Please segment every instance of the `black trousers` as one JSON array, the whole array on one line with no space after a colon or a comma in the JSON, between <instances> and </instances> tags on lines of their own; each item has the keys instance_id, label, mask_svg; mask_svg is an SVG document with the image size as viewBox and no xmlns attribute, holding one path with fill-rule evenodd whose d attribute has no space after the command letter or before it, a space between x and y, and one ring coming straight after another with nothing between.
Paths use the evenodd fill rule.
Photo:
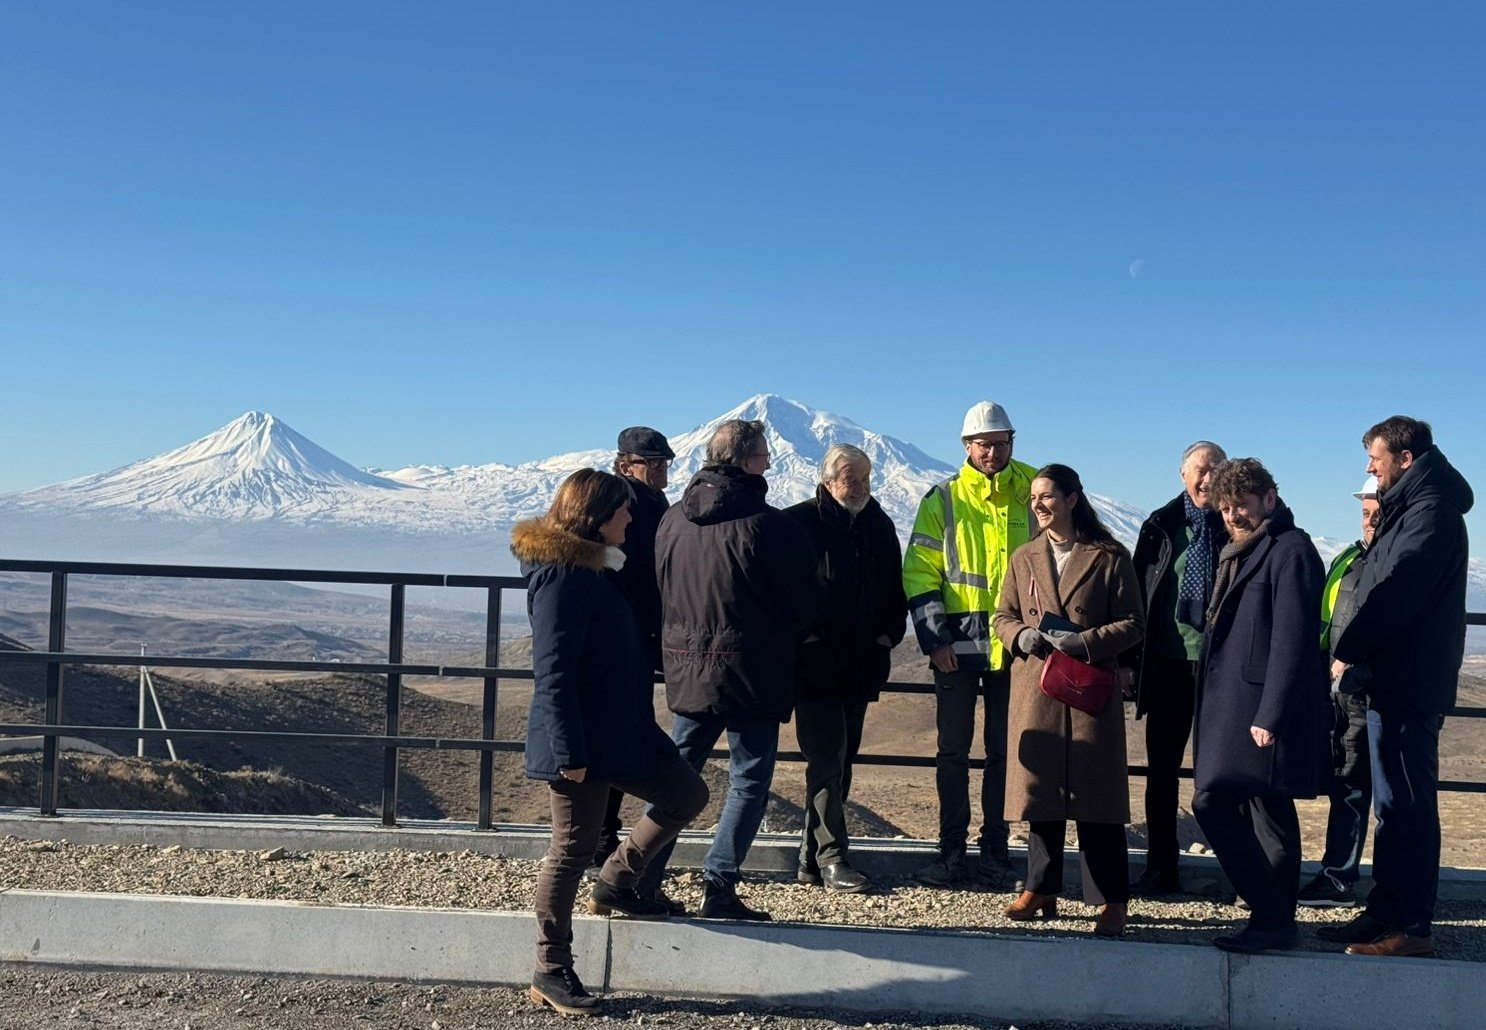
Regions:
<instances>
[{"instance_id":1,"label":"black trousers","mask_svg":"<svg viewBox=\"0 0 1486 1030\"><path fill-rule=\"evenodd\" d=\"M1352 885L1359 879L1361 858L1366 842L1372 798L1371 760L1369 752L1366 701L1359 696L1336 694L1333 701L1333 724L1331 734L1333 774L1328 794L1330 803L1326 834L1325 852L1321 860L1323 871L1342 883Z\"/></svg>"},{"instance_id":2,"label":"black trousers","mask_svg":"<svg viewBox=\"0 0 1486 1030\"><path fill-rule=\"evenodd\" d=\"M1124 824L1115 824L1078 821L1076 825L1079 849L1091 880L1104 896L1106 903L1121 904L1128 902L1129 887L1128 851ZM1039 894L1059 894L1063 887L1066 820L1029 822L1027 890Z\"/></svg>"},{"instance_id":3,"label":"black trousers","mask_svg":"<svg viewBox=\"0 0 1486 1030\"><path fill-rule=\"evenodd\" d=\"M1148 771L1145 790L1145 812L1147 827L1147 870L1175 874L1178 868L1177 814L1179 799L1179 773L1193 726L1196 664L1184 659L1155 659L1144 674L1157 684L1145 716Z\"/></svg>"},{"instance_id":4,"label":"black trousers","mask_svg":"<svg viewBox=\"0 0 1486 1030\"><path fill-rule=\"evenodd\" d=\"M1441 840L1437 800L1438 782L1438 739L1444 717L1434 713L1385 713L1369 709L1368 722L1376 823L1373 868L1374 887L1367 900L1367 913L1403 932L1421 936L1430 935L1437 894Z\"/></svg>"},{"instance_id":5,"label":"black trousers","mask_svg":"<svg viewBox=\"0 0 1486 1030\"><path fill-rule=\"evenodd\" d=\"M1213 791L1197 791L1194 796L1194 814L1237 894L1249 904L1251 911L1250 925L1263 929L1283 929L1294 925L1299 884L1301 836L1294 800L1280 795L1250 796Z\"/></svg>"},{"instance_id":6,"label":"black trousers","mask_svg":"<svg viewBox=\"0 0 1486 1030\"><path fill-rule=\"evenodd\" d=\"M800 698L795 706L796 734L800 749L806 758L804 812L804 825L799 862L800 868L814 871L823 865L832 865L846 860L849 844L845 815L845 805L849 792L852 763L860 748L867 703L844 700L811 698Z\"/></svg>"},{"instance_id":7,"label":"black trousers","mask_svg":"<svg viewBox=\"0 0 1486 1030\"><path fill-rule=\"evenodd\" d=\"M958 670L952 674L935 670L933 676L935 685L937 734L936 779L940 821L940 850L945 853L966 851L972 812L969 793L970 756L977 698L985 697L983 741L986 758L981 781L981 820L978 841L982 855L1006 855L1009 826L1003 817L1005 805L1007 729L1010 682L1009 670Z\"/></svg>"}]
</instances>

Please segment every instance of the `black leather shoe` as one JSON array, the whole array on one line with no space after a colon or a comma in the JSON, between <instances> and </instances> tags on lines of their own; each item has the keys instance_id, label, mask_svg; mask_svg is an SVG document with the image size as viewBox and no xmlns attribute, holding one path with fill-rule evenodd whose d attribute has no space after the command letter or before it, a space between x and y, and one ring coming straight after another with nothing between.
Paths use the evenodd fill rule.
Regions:
<instances>
[{"instance_id":1,"label":"black leather shoe","mask_svg":"<svg viewBox=\"0 0 1486 1030\"><path fill-rule=\"evenodd\" d=\"M1179 874L1173 870L1163 870L1147 868L1130 884L1130 892L1132 896L1149 898L1166 896L1181 893Z\"/></svg>"},{"instance_id":2,"label":"black leather shoe","mask_svg":"<svg viewBox=\"0 0 1486 1030\"><path fill-rule=\"evenodd\" d=\"M824 865L821 870L820 879L826 888L841 893L860 893L868 890L871 886L871 880L845 862Z\"/></svg>"},{"instance_id":3,"label":"black leather shoe","mask_svg":"<svg viewBox=\"0 0 1486 1030\"><path fill-rule=\"evenodd\" d=\"M633 887L617 887L600 880L593 885L589 909L592 914L606 916L617 912L634 919L651 920L663 920L671 915L671 907L657 898L640 894Z\"/></svg>"},{"instance_id":4,"label":"black leather shoe","mask_svg":"<svg viewBox=\"0 0 1486 1030\"><path fill-rule=\"evenodd\" d=\"M810 865L801 864L797 866L797 882L810 886L820 886L822 882L821 874L818 867Z\"/></svg>"},{"instance_id":5,"label":"black leather shoe","mask_svg":"<svg viewBox=\"0 0 1486 1030\"><path fill-rule=\"evenodd\" d=\"M996 852L982 852L979 860L977 872L978 878L985 887L998 892L1012 890L1017 877L1007 854Z\"/></svg>"},{"instance_id":6,"label":"black leather shoe","mask_svg":"<svg viewBox=\"0 0 1486 1030\"><path fill-rule=\"evenodd\" d=\"M734 889L727 887L718 887L709 882L704 887L703 901L700 913L701 918L764 922L773 920L769 913L748 907L737 895Z\"/></svg>"},{"instance_id":7,"label":"black leather shoe","mask_svg":"<svg viewBox=\"0 0 1486 1030\"><path fill-rule=\"evenodd\" d=\"M1344 924L1329 924L1316 927L1316 936L1323 940L1340 943L1351 944L1370 943L1392 931L1393 927L1386 922L1376 918L1363 911Z\"/></svg>"},{"instance_id":8,"label":"black leather shoe","mask_svg":"<svg viewBox=\"0 0 1486 1030\"><path fill-rule=\"evenodd\" d=\"M1221 936L1214 940L1215 946L1224 951L1248 954L1254 954L1267 951L1292 950L1297 946L1299 938L1298 929L1293 926L1280 929L1257 929L1250 924L1236 934Z\"/></svg>"}]
</instances>

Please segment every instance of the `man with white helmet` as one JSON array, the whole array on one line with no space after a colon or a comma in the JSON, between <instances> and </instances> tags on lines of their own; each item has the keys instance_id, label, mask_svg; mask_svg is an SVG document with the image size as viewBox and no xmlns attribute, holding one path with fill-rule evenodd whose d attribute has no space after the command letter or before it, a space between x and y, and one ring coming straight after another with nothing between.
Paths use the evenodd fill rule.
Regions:
<instances>
[{"instance_id":1,"label":"man with white helmet","mask_svg":"<svg viewBox=\"0 0 1486 1030\"><path fill-rule=\"evenodd\" d=\"M1007 851L1008 826L1004 818L1009 657L990 629L1010 553L1029 539L1029 496L1034 467L1012 459L1014 428L1002 405L982 400L967 411L960 436L968 458L957 474L930 490L920 504L904 557L903 583L919 645L930 661L935 684L937 733L936 784L940 812L939 856L914 876L929 886L946 886L969 879L972 871L966 857L970 819L969 764L977 696L985 697L984 740L986 759L981 788L980 870L983 877L996 886L1010 878Z\"/></svg>"},{"instance_id":2,"label":"man with white helmet","mask_svg":"<svg viewBox=\"0 0 1486 1030\"><path fill-rule=\"evenodd\" d=\"M1366 684L1368 672L1365 666L1352 666L1332 681L1333 721L1330 735L1333 765L1325 851L1321 861L1321 871L1299 891L1297 903L1307 907L1353 907L1357 902L1355 891L1368 830L1368 818L1372 797L1367 722ZM1379 521L1380 505L1377 478L1370 475L1361 490L1351 496L1361 501L1361 538L1339 553L1330 565L1322 598L1322 636L1320 644L1332 659L1331 646L1347 627L1356 609L1356 590L1367 549L1371 546Z\"/></svg>"}]
</instances>

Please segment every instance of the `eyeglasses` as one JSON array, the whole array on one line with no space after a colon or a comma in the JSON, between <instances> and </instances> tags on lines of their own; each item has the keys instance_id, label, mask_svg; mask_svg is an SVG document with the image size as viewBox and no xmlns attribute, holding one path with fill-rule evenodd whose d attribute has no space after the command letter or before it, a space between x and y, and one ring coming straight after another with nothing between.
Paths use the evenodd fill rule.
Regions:
<instances>
[{"instance_id":1,"label":"eyeglasses","mask_svg":"<svg viewBox=\"0 0 1486 1030\"><path fill-rule=\"evenodd\" d=\"M1014 435L1010 435L1006 438L1001 440L989 441L972 438L969 442L971 445L981 450L991 451L1009 449L1013 446Z\"/></svg>"},{"instance_id":2,"label":"eyeglasses","mask_svg":"<svg viewBox=\"0 0 1486 1030\"><path fill-rule=\"evenodd\" d=\"M628 464L635 465L635 464L642 465L655 470L668 469L672 466L673 459L662 458L633 458L629 460Z\"/></svg>"}]
</instances>

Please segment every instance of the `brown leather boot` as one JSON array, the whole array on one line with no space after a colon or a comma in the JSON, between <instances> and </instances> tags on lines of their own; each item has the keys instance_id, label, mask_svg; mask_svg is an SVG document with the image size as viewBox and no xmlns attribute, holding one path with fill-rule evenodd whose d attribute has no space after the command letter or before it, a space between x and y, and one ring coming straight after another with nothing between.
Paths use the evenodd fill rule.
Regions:
<instances>
[{"instance_id":1,"label":"brown leather boot","mask_svg":"<svg viewBox=\"0 0 1486 1030\"><path fill-rule=\"evenodd\" d=\"M1040 914L1046 919L1057 918L1057 896L1053 894L1040 894L1024 890L1021 894L1007 909L1005 913L1007 918L1017 921L1031 921Z\"/></svg>"},{"instance_id":2,"label":"brown leather boot","mask_svg":"<svg viewBox=\"0 0 1486 1030\"><path fill-rule=\"evenodd\" d=\"M1121 935L1126 926L1128 919L1128 905L1124 903L1109 903L1102 908L1096 920L1094 931L1096 935L1107 937L1117 937Z\"/></svg>"}]
</instances>

